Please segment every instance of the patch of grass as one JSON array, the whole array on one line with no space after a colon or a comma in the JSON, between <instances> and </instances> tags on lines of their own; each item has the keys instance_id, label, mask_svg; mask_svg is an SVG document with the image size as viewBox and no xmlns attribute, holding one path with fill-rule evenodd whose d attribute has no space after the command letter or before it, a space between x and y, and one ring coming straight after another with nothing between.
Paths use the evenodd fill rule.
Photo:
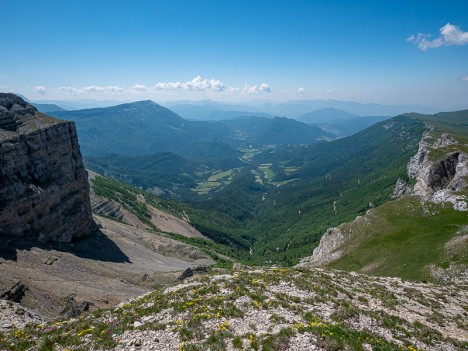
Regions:
<instances>
[{"instance_id":1,"label":"patch of grass","mask_svg":"<svg viewBox=\"0 0 468 351\"><path fill-rule=\"evenodd\" d=\"M141 196L142 194L132 187L112 179L100 176L96 176L90 184L97 195L105 197L122 205L126 209L138 217L143 222L151 226L152 226L151 219L151 214L149 210Z\"/></svg>"},{"instance_id":2,"label":"patch of grass","mask_svg":"<svg viewBox=\"0 0 468 351\"><path fill-rule=\"evenodd\" d=\"M444 245L458 234L459 229L468 224L468 218L464 212L453 210L450 206L427 203L421 203L418 197L405 197L385 204L373 210L375 212L371 216L367 216L367 220L351 223L343 226L343 231L353 231L353 241L343 245L344 256L328 266L333 268L351 271L363 271L371 274L385 276L395 276L410 280L432 280L426 268L429 264L442 265L445 261L445 265L450 264L444 252Z\"/></svg>"}]
</instances>

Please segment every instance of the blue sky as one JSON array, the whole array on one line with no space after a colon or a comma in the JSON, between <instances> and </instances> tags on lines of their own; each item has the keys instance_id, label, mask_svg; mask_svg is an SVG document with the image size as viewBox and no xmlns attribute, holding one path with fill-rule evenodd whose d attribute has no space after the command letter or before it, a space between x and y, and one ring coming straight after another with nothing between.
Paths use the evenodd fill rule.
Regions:
<instances>
[{"instance_id":1,"label":"blue sky","mask_svg":"<svg viewBox=\"0 0 468 351\"><path fill-rule=\"evenodd\" d=\"M0 90L20 92L34 100L59 99L138 100L150 98L156 101L210 99L224 101L319 99L334 99L391 104L420 104L442 110L468 108L468 1L330 1L211 1L207 0L167 1L95 1L46 1L0 0L3 15L0 24L0 40L2 47L0 58Z\"/></svg>"}]
</instances>

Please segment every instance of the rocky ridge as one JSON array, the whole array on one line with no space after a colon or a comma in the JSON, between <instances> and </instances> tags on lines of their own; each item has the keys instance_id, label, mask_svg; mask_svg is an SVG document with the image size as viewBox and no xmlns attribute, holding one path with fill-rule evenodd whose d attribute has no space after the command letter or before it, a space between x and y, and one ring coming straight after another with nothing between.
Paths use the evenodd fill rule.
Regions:
<instances>
[{"instance_id":1,"label":"rocky ridge","mask_svg":"<svg viewBox=\"0 0 468 351\"><path fill-rule=\"evenodd\" d=\"M75 239L93 235L97 228L92 218L89 196L89 187L79 148L74 122L61 121L39 113L35 108L16 95L0 93L0 235L43 242L69 242Z\"/></svg>"},{"instance_id":2,"label":"rocky ridge","mask_svg":"<svg viewBox=\"0 0 468 351\"><path fill-rule=\"evenodd\" d=\"M159 289L123 303L114 308L73 319L43 324L31 324L25 328L0 333L0 348L22 345L24 349L36 350L44 344L59 350L180 350L292 350L296 351L361 350L379 350L398 351L407 350L454 351L466 349L468 340L465 307L468 301L466 286L442 286L420 283L411 283L395 278L371 277L354 273L319 269L282 269L275 268L246 271L213 271L208 275L194 278L172 287Z\"/></svg>"},{"instance_id":3,"label":"rocky ridge","mask_svg":"<svg viewBox=\"0 0 468 351\"><path fill-rule=\"evenodd\" d=\"M410 185L402 179L398 179L392 197L396 199L405 195L418 195L422 202L430 202L439 204L450 203L456 211L468 211L467 200L467 195L459 194L468 188L468 154L458 151L447 151L443 149L460 143L452 135L444 133L432 143L430 143L432 127L427 124L428 131L424 133L417 152L410 160L407 165L408 177L414 180L414 185ZM318 246L313 252L312 256L306 257L301 260L299 267L307 266L316 267L324 266L342 257L343 253L342 246L353 239L354 232L345 224L338 227L330 228L322 237ZM370 222L375 214L372 208L363 216L358 216L352 223L356 224ZM431 155L436 152L443 153L440 157L435 158Z\"/></svg>"}]
</instances>

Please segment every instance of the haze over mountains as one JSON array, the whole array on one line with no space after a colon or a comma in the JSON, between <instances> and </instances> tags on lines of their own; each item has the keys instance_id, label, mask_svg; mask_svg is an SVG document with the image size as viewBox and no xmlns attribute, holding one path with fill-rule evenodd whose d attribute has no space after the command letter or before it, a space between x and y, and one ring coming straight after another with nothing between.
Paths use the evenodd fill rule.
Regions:
<instances>
[{"instance_id":1,"label":"haze over mountains","mask_svg":"<svg viewBox=\"0 0 468 351\"><path fill-rule=\"evenodd\" d=\"M38 214L42 224L58 216L70 233L65 240L58 236L47 237L48 228L40 228L39 240L50 240L47 244L35 242L31 231L15 229L15 241L7 240L12 228L2 224L0 283L6 297L35 310L40 316L13 303L4 306L0 321L0 346L16 349L42 349L54 332L54 347L94 346L107 348L180 349L179 337L188 341L191 349L211 350L214 343L224 350L227 344L246 345L257 338L265 351L272 349L306 350L312 345L362 345L361 338L395 351L404 343L429 351L435 342L449 349L460 350L465 340L454 318L466 296L467 244L468 111L425 115L412 113L389 118L341 139L317 126L282 117L243 116L219 121L189 121L150 100L104 108L52 112L76 123L86 165L99 173L90 172L90 202L77 142L69 151L56 140L74 134L73 122L64 122L45 116L16 96L5 94L0 111L1 156L7 163L0 178L9 192L21 190L21 198L10 197L11 206L3 206L3 218L14 218L20 222L25 213L35 213L49 202L34 200L46 191L60 204ZM343 272L352 270L367 274L398 277L416 281L444 282L437 290L439 295L450 285L450 299L437 300L439 324L433 325L431 314L411 323L416 314L398 320L398 325L379 320L392 320L395 306L407 314L420 301L428 301L436 286L418 283L418 301L410 283ZM216 292L211 319L218 324L202 329L212 336L194 334L201 326L185 319L186 311L198 303L197 298L185 298L188 290L196 297L201 290L205 308ZM372 120L339 110L328 109L307 114L303 118L320 126L355 126L354 120ZM82 219L80 209L91 207L94 215L86 221L94 229L72 244L75 226L66 226L67 220ZM149 291L160 284L173 284L178 272L190 265L177 279L195 279L190 283L160 290L109 310L96 310ZM55 316L75 317L91 308L91 315L40 327L35 325ZM297 334L279 337L282 332L257 332L266 321L271 328L281 325ZM302 315L303 308L316 309L333 311L332 316L322 315L323 322L315 322L311 314ZM220 334L215 330L232 331L236 323L249 330L249 337ZM81 172L60 173L67 165L56 161L56 156L76 162ZM365 334L351 322L365 317L378 327L366 327ZM79 185L80 202L62 212L63 204L76 197L75 185ZM302 323L270 317L286 310ZM215 265L226 274L211 277L206 265ZM184 314L163 315L171 303ZM395 295L410 300L413 307L397 304ZM404 324L416 337L395 332ZM300 262L300 269L267 267L271 265L290 266ZM32 158L17 171L17 159ZM267 313L257 325L251 315ZM225 304L226 296L235 303L243 298L238 307ZM68 127L59 135L52 133L58 125ZM312 268L317 266L339 268L342 272ZM245 265L262 266L252 274ZM128 312L140 317L127 321ZM27 333L24 343L16 335ZM148 333L158 331L158 337L148 337ZM342 310L356 301L359 306ZM243 270L230 275L232 267ZM208 276L191 278L197 272ZM326 339L323 328L331 328ZM183 296L171 294L182 289ZM184 324L186 329L170 327ZM334 334L354 336L337 338ZM149 324L153 317L159 324ZM108 322L109 315L118 319ZM12 325L21 329L9 331Z\"/></svg>"},{"instance_id":2,"label":"haze over mountains","mask_svg":"<svg viewBox=\"0 0 468 351\"><path fill-rule=\"evenodd\" d=\"M2 3L0 78L0 351L468 351L468 1L348 1L203 0L199 1L20 0Z\"/></svg>"},{"instance_id":3,"label":"haze over mountains","mask_svg":"<svg viewBox=\"0 0 468 351\"><path fill-rule=\"evenodd\" d=\"M284 118L268 118L243 119L246 123L232 126L227 122L215 122L189 121L182 118L173 112L151 101L143 101L106 108L72 111L59 111L52 113L56 117L74 120L78 124L84 143L83 152L87 155L102 155L114 153L117 148L123 155L142 155L164 151L172 151L184 153L193 142L223 142L229 145L236 146L252 144L275 144L280 143L307 144L331 135L316 127L310 126ZM93 143L99 143L94 148ZM131 140L130 144L127 139Z\"/></svg>"},{"instance_id":4,"label":"haze over mountains","mask_svg":"<svg viewBox=\"0 0 468 351\"><path fill-rule=\"evenodd\" d=\"M208 100L184 100L182 101L168 101L160 103L186 119L193 120L214 120L227 119L241 115L272 116L281 116L296 119L307 113L324 109L330 109L343 110L349 113L364 116L392 116L407 112L432 113L436 112L434 109L423 106L415 105L387 105L372 103L362 103L353 101L333 100L294 100L283 102L277 102L257 100L241 103L229 103L220 101ZM125 103L130 101L104 100L78 99L72 100L32 100L31 102L37 104L55 104L67 110L73 110L106 107L114 106Z\"/></svg>"},{"instance_id":5,"label":"haze over mountains","mask_svg":"<svg viewBox=\"0 0 468 351\"><path fill-rule=\"evenodd\" d=\"M353 219L357 215L388 201L398 178L405 179L407 160L415 153L424 128L419 120L405 116L395 117L387 121L388 117L364 117L333 108L328 108L303 114L299 119L308 123L282 117L239 116L218 121L190 121L151 101L142 101L109 108L58 112L54 116L75 120L88 166L99 172L158 194L194 202L187 211L200 230L213 240L220 240L235 250L253 249L255 259L293 262L317 245L319 238L328 227ZM358 133L333 141L326 141L354 132Z\"/></svg>"},{"instance_id":6,"label":"haze over mountains","mask_svg":"<svg viewBox=\"0 0 468 351\"><path fill-rule=\"evenodd\" d=\"M236 104L207 100L199 101L175 101L162 104L183 118L190 121L217 121L235 119L246 119L256 117L271 118L278 117L285 117L318 127L327 132L326 136L330 138L339 138L355 133L373 124L392 116L407 112L431 113L435 111L421 106L394 106L375 104L367 104L334 100L301 100L278 103L256 101L243 104ZM44 113L54 113L58 111L62 111L64 106L67 110L85 109L90 106L97 107L110 107L119 105L118 101L101 101L85 100L63 101L50 101L42 100L34 103Z\"/></svg>"},{"instance_id":7,"label":"haze over mountains","mask_svg":"<svg viewBox=\"0 0 468 351\"><path fill-rule=\"evenodd\" d=\"M436 111L423 106L396 106L367 103L360 103L351 101L329 100L294 100L285 102L255 101L245 104L241 104L237 105L233 104L222 103L214 101L203 101L195 102L191 101L169 102L165 104L168 107L185 118L189 118L203 120L215 115L215 112L244 111L248 111L252 113L260 113L291 118L298 118L307 113L318 110L329 108L343 110L349 113L364 116L394 116L402 113L409 112L432 113Z\"/></svg>"}]
</instances>

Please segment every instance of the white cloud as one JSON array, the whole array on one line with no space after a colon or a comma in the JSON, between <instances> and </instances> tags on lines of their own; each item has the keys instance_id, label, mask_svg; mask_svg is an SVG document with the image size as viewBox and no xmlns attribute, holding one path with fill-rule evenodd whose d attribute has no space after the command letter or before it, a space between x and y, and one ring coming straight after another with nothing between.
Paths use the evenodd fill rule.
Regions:
<instances>
[{"instance_id":1,"label":"white cloud","mask_svg":"<svg viewBox=\"0 0 468 351\"><path fill-rule=\"evenodd\" d=\"M124 91L123 89L117 86L102 86L90 85L92 86L81 87L83 88L69 87L63 86L58 88L59 91L62 91L67 92L71 94L84 94L105 93L120 93Z\"/></svg>"},{"instance_id":2,"label":"white cloud","mask_svg":"<svg viewBox=\"0 0 468 351\"><path fill-rule=\"evenodd\" d=\"M225 91L226 87L224 83L218 80L214 79L202 79L201 76L197 76L190 81L184 82L162 82L156 83L153 89L158 90L178 90L201 91L213 91L220 92Z\"/></svg>"},{"instance_id":3,"label":"white cloud","mask_svg":"<svg viewBox=\"0 0 468 351\"><path fill-rule=\"evenodd\" d=\"M35 88L35 92L40 95L44 95L48 92L47 91L46 87L42 86L36 86Z\"/></svg>"},{"instance_id":4,"label":"white cloud","mask_svg":"<svg viewBox=\"0 0 468 351\"><path fill-rule=\"evenodd\" d=\"M129 91L130 90L132 92L145 92L149 89L144 85L138 84L133 85L135 86L130 87Z\"/></svg>"},{"instance_id":5,"label":"white cloud","mask_svg":"<svg viewBox=\"0 0 468 351\"><path fill-rule=\"evenodd\" d=\"M97 86L93 85L91 86L84 87L81 89L85 92L90 93L116 93L121 92L124 90L123 89L117 86Z\"/></svg>"},{"instance_id":6,"label":"white cloud","mask_svg":"<svg viewBox=\"0 0 468 351\"><path fill-rule=\"evenodd\" d=\"M102 86L92 85L83 87L65 86L58 87L59 91L75 95L106 94L119 94L123 93L134 94L154 94L160 91L177 91L190 93L191 92L206 92L225 93L234 95L241 94L253 94L268 93L272 92L270 85L264 82L258 85L251 85L247 84L242 88L227 86L221 81L216 79L205 79L198 75L191 80L183 82L158 82L153 86L149 86L142 84L135 84L126 88L112 85L108 86Z\"/></svg>"},{"instance_id":7,"label":"white cloud","mask_svg":"<svg viewBox=\"0 0 468 351\"><path fill-rule=\"evenodd\" d=\"M464 75L463 75L459 77L459 80L464 81L468 81L468 74Z\"/></svg>"},{"instance_id":8,"label":"white cloud","mask_svg":"<svg viewBox=\"0 0 468 351\"><path fill-rule=\"evenodd\" d=\"M67 92L72 94L76 94L80 92L79 91L77 88L73 87L67 87L63 86L58 88L59 91Z\"/></svg>"},{"instance_id":9,"label":"white cloud","mask_svg":"<svg viewBox=\"0 0 468 351\"><path fill-rule=\"evenodd\" d=\"M334 88L330 86L328 86L326 90L326 93L329 94L333 93L334 92Z\"/></svg>"},{"instance_id":10,"label":"white cloud","mask_svg":"<svg viewBox=\"0 0 468 351\"><path fill-rule=\"evenodd\" d=\"M227 92L234 93L236 93L240 91L240 89L236 87L228 87L227 90Z\"/></svg>"},{"instance_id":11,"label":"white cloud","mask_svg":"<svg viewBox=\"0 0 468 351\"><path fill-rule=\"evenodd\" d=\"M412 35L405 40L405 41L417 44L418 48L424 51L430 48L437 48L443 46L459 46L468 44L468 32L464 32L457 26L448 23L439 29L440 36L432 40L430 34L425 34L419 33L416 35Z\"/></svg>"},{"instance_id":12,"label":"white cloud","mask_svg":"<svg viewBox=\"0 0 468 351\"><path fill-rule=\"evenodd\" d=\"M298 91L299 95L302 97L304 96L305 90L303 87L299 87L297 91Z\"/></svg>"},{"instance_id":13,"label":"white cloud","mask_svg":"<svg viewBox=\"0 0 468 351\"><path fill-rule=\"evenodd\" d=\"M259 85L255 85L251 86L246 83L243 89L243 93L246 94L250 94L269 93L273 91L271 89L268 83L263 83Z\"/></svg>"}]
</instances>

